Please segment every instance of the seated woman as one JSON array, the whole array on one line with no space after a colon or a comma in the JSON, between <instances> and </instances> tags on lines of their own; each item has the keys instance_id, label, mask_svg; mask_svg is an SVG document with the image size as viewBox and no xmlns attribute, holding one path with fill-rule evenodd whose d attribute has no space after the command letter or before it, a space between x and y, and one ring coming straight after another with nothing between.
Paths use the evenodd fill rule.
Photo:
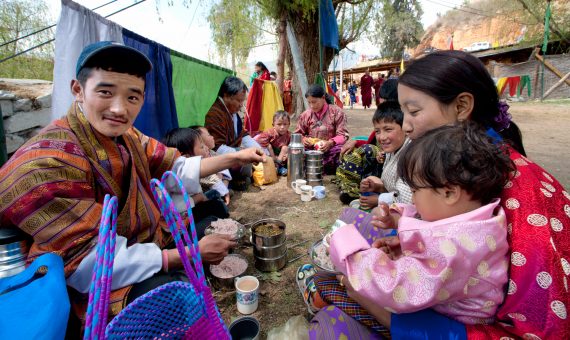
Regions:
<instances>
[{"instance_id":1,"label":"seated woman","mask_svg":"<svg viewBox=\"0 0 570 340\"><path fill-rule=\"evenodd\" d=\"M348 138L348 132L346 127L347 121L345 113L338 107L326 102L324 89L319 85L315 84L310 86L305 96L307 98L310 108L300 115L295 132L301 134L303 143L306 149L318 149L324 153L323 162L325 174L334 174L338 165L340 151L342 146Z\"/></svg>"},{"instance_id":2,"label":"seated woman","mask_svg":"<svg viewBox=\"0 0 570 340\"><path fill-rule=\"evenodd\" d=\"M360 183L362 179L371 176L381 177L384 160L384 155L380 146L380 133L381 127L377 126L383 120L394 123L398 121L400 126L399 131L401 131L401 121L404 119L398 104L398 120L395 116L389 117L382 115L381 118L379 111L381 107L379 106L372 120L375 129L371 134L367 141L348 140L341 149L341 157L340 164L336 172L336 177L334 180L339 187L341 192L339 198L344 204L348 204L353 200L358 199L360 195ZM385 82L381 88L380 95L386 102L397 102L397 80L393 79ZM384 111L388 110L392 111L392 106L385 104L381 106Z\"/></svg>"},{"instance_id":3,"label":"seated woman","mask_svg":"<svg viewBox=\"0 0 570 340\"><path fill-rule=\"evenodd\" d=\"M567 316L567 307L570 296L567 289L570 270L570 237L563 227L570 225L570 195L550 174L526 157L520 132L508 113L506 105L500 103L495 85L484 65L475 56L459 51L438 51L414 61L400 77L398 90L400 103L405 114L403 128L413 141L429 130L459 121L470 120L476 123L493 138L508 143L508 150L516 168L511 179L503 188L500 197L507 221L507 238L510 247L509 276L505 301L499 306L495 315L496 321L491 324L466 325L430 310L404 314L392 314L390 319L391 337L400 339L420 336L424 338L485 339L491 338L570 339L570 320ZM312 322L310 333L311 339L337 338L342 331L348 339L357 336L368 338L377 336L340 310L333 307L319 312ZM383 312L364 296L346 286L346 277L338 277L345 286L351 301L356 302L374 317ZM397 237L382 240L390 249L399 247ZM340 317L344 320L342 326L338 321ZM356 325L357 331L349 331Z\"/></svg>"}]
</instances>

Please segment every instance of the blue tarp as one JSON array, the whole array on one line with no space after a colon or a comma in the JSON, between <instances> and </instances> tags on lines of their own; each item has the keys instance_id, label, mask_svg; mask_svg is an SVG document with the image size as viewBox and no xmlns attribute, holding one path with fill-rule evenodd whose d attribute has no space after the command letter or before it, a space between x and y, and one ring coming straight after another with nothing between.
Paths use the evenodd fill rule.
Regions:
<instances>
[{"instance_id":1,"label":"blue tarp","mask_svg":"<svg viewBox=\"0 0 570 340\"><path fill-rule=\"evenodd\" d=\"M160 140L170 129L178 127L178 122L172 82L172 66L170 54L170 50L164 46L141 36L127 29L123 29L123 38L125 45L133 47L142 52L151 60L153 67L146 77L146 81L145 102L134 124L134 126L146 135Z\"/></svg>"},{"instance_id":2,"label":"blue tarp","mask_svg":"<svg viewBox=\"0 0 570 340\"><path fill-rule=\"evenodd\" d=\"M319 0L320 24L320 37L322 46L330 47L336 50L339 50L339 37L338 28L335 11L331 0Z\"/></svg>"}]
</instances>

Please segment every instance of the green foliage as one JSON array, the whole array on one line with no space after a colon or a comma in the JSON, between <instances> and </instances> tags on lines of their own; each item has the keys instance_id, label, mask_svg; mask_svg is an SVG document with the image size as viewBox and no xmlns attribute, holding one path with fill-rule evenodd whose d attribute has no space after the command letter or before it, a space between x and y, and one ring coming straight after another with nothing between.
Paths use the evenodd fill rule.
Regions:
<instances>
[{"instance_id":1,"label":"green foliage","mask_svg":"<svg viewBox=\"0 0 570 340\"><path fill-rule=\"evenodd\" d=\"M0 5L0 43L2 44L46 27L51 24L48 8L45 2L41 0L1 0ZM53 58L54 46L52 42L13 59L0 63L0 77L13 78L27 78L52 80L53 74ZM52 39L54 35L53 28L23 39L0 47L0 59L3 59Z\"/></svg>"},{"instance_id":2,"label":"green foliage","mask_svg":"<svg viewBox=\"0 0 570 340\"><path fill-rule=\"evenodd\" d=\"M232 69L236 69L236 64L241 64L246 62L252 47L255 46L262 34L262 30L258 27L262 25L263 19L261 15L261 11L251 0L220 0L212 6L208 19L220 59L225 60L230 60Z\"/></svg>"},{"instance_id":3,"label":"green foliage","mask_svg":"<svg viewBox=\"0 0 570 340\"><path fill-rule=\"evenodd\" d=\"M415 47L420 41L423 32L423 28L420 21L423 13L419 0L380 0L381 10L381 15L378 20L375 20L375 33L369 37L375 44L381 47L381 56L397 60L401 58L405 49Z\"/></svg>"}]
</instances>

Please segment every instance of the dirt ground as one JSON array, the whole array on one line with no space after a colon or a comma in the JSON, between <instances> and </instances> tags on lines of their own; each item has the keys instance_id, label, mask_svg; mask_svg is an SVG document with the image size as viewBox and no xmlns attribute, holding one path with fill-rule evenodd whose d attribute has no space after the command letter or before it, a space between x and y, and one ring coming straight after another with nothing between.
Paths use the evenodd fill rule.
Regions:
<instances>
[{"instance_id":1,"label":"dirt ground","mask_svg":"<svg viewBox=\"0 0 570 340\"><path fill-rule=\"evenodd\" d=\"M299 196L286 186L286 178L281 177L278 183L268 186L262 190L251 187L248 192L236 194L230 206L232 217L245 224L264 218L278 218L287 224L288 245L294 245L305 240L306 243L290 248L288 255L289 259L306 254L312 243L321 238L323 231L331 225L341 213L343 207L338 198L338 188L331 182L332 176L327 176L324 183L327 188L327 197L321 201L301 202ZM522 130L525 147L529 157L554 175L566 188L570 188L570 153L567 148L570 143L570 100L559 101L512 103L510 111L514 120ZM270 329L283 325L288 319L296 315L302 315L310 319L306 307L298 290L295 278L296 269L303 263L309 263L309 257L305 256L290 263L280 272L273 274L264 274L254 269L252 248L239 248L236 252L244 255L250 259L247 274L257 276L260 280L260 292L259 309L252 315L260 321L264 337ZM352 136L370 135L373 110L355 109L347 110L349 130ZM227 325L234 319L241 316L236 308L235 291L215 291L214 295Z\"/></svg>"}]
</instances>

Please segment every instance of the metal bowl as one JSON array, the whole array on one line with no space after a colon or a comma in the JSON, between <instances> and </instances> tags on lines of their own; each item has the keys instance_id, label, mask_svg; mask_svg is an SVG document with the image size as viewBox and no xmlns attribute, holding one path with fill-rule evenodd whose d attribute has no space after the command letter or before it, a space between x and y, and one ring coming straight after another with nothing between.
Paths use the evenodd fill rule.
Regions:
<instances>
[{"instance_id":1,"label":"metal bowl","mask_svg":"<svg viewBox=\"0 0 570 340\"><path fill-rule=\"evenodd\" d=\"M237 243L241 243L242 237L243 237L245 233L245 229L243 225L236 221L236 222L238 225L238 230L236 234L232 236L232 240L235 240L239 242ZM211 225L207 227L204 232L205 235L216 234L213 227Z\"/></svg>"},{"instance_id":2,"label":"metal bowl","mask_svg":"<svg viewBox=\"0 0 570 340\"><path fill-rule=\"evenodd\" d=\"M323 240L322 239L313 243L313 245L311 246L309 254L311 262L319 271L338 274L341 273L337 271L333 268L328 268L324 266L316 260L317 255L316 248L322 245Z\"/></svg>"},{"instance_id":3,"label":"metal bowl","mask_svg":"<svg viewBox=\"0 0 570 340\"><path fill-rule=\"evenodd\" d=\"M265 258L274 258L279 257L286 253L287 251L287 246L286 242L276 246L267 247L254 245L253 250L253 252L256 257Z\"/></svg>"},{"instance_id":4,"label":"metal bowl","mask_svg":"<svg viewBox=\"0 0 570 340\"><path fill-rule=\"evenodd\" d=\"M285 243L286 237L286 224L282 221L277 219L273 219L269 218L260 220L252 224L251 229L252 238L251 241L252 244L258 247L271 247L281 245ZM267 223L276 224L282 231L281 233L273 236L264 236L256 234L256 229L264 224L269 224Z\"/></svg>"},{"instance_id":5,"label":"metal bowl","mask_svg":"<svg viewBox=\"0 0 570 340\"><path fill-rule=\"evenodd\" d=\"M272 258L263 258L254 256L255 262L255 267L259 270L265 272L271 272L278 271L284 267L287 263L287 253L285 252L284 254L278 257Z\"/></svg>"},{"instance_id":6,"label":"metal bowl","mask_svg":"<svg viewBox=\"0 0 570 340\"><path fill-rule=\"evenodd\" d=\"M247 258L242 255L238 254L230 254L226 256L232 256L237 257L245 261L247 265L246 269L241 273L232 277L228 278L222 278L218 277L213 274L212 273L211 269L213 265L210 265L209 268L211 275L212 279L211 280L213 286L218 289L234 289L234 280L244 274L247 270L249 266L249 264Z\"/></svg>"}]
</instances>

